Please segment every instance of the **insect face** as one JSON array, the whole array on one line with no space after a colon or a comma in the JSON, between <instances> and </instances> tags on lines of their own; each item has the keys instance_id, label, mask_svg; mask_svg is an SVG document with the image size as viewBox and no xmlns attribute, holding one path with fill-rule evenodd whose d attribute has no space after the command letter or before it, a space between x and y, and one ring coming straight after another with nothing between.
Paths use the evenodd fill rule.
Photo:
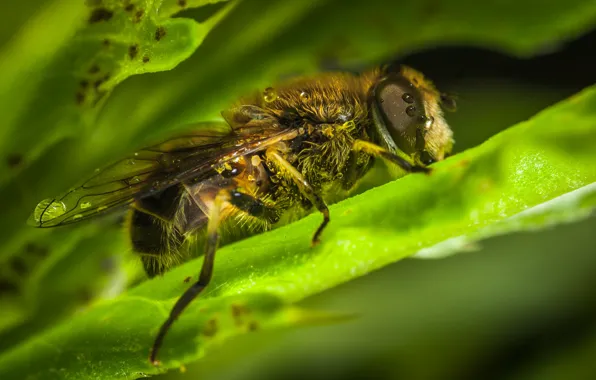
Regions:
<instances>
[{"instance_id":1,"label":"insect face","mask_svg":"<svg viewBox=\"0 0 596 380\"><path fill-rule=\"evenodd\" d=\"M389 72L382 76L371 89L369 101L374 120L375 134L381 145L395 153L400 151L411 157L418 162L426 165L442 159L451 151L453 143L451 130L445 122L441 108L441 100L447 96L441 96L431 83L415 70L402 66L399 71ZM449 107L455 108L453 99L449 98Z\"/></svg>"}]
</instances>

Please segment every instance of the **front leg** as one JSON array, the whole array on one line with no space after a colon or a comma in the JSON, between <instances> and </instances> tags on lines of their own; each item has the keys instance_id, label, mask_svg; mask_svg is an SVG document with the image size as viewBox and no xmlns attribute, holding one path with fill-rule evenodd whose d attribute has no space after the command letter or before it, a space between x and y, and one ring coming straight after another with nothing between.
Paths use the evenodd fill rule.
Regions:
<instances>
[{"instance_id":1,"label":"front leg","mask_svg":"<svg viewBox=\"0 0 596 380\"><path fill-rule=\"evenodd\" d=\"M297 185L300 192L306 198L323 214L324 219L316 231L312 239L312 245L314 246L320 242L319 237L330 220L328 208L321 196L317 193L300 172L290 163L286 159L282 157L278 150L274 149L268 149L265 156L281 169L281 175L285 176L293 181Z\"/></svg>"},{"instance_id":2,"label":"front leg","mask_svg":"<svg viewBox=\"0 0 596 380\"><path fill-rule=\"evenodd\" d=\"M398 166L407 172L411 172L413 173L417 172L430 173L431 169L424 166L420 166L410 162L407 159L389 151L382 147L370 142L362 140L355 140L353 144L353 151L362 151L374 157L379 157Z\"/></svg>"}]
</instances>

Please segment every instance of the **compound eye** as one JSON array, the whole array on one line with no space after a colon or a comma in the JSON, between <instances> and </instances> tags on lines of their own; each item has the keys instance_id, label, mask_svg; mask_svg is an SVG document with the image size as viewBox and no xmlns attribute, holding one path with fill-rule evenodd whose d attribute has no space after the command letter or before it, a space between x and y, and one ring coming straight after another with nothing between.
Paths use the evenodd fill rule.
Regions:
<instances>
[{"instance_id":1,"label":"compound eye","mask_svg":"<svg viewBox=\"0 0 596 380\"><path fill-rule=\"evenodd\" d=\"M428 119L425 114L425 110L420 92L411 82L400 74L387 77L380 82L375 90L375 101L386 128L397 146L402 151L407 154L412 154L419 150L420 146L424 147L424 141L417 141L417 137L420 136L419 130L424 127Z\"/></svg>"}]
</instances>

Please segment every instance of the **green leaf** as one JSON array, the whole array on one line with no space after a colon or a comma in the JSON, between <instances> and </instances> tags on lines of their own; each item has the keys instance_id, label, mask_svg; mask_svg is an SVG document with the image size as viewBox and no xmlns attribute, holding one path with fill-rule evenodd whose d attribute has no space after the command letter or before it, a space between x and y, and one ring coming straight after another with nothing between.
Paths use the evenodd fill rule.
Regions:
<instances>
[{"instance_id":1,"label":"green leaf","mask_svg":"<svg viewBox=\"0 0 596 380\"><path fill-rule=\"evenodd\" d=\"M0 101L5 109L12 110L5 117L0 134L0 149L14 159L14 167L0 172L0 185L12 177L42 154L45 149L63 139L89 134L94 124L97 112L114 87L130 76L172 69L194 52L214 24L209 22L202 25L190 19L168 19L159 14L161 1L122 2L118 1L94 2L90 0L84 8L79 1L74 9L68 1L53 1L31 18L25 28L18 32L0 53ZM30 134L20 133L25 127Z\"/></svg>"},{"instance_id":2,"label":"green leaf","mask_svg":"<svg viewBox=\"0 0 596 380\"><path fill-rule=\"evenodd\" d=\"M123 296L112 302L104 302L97 305L90 311L77 317L73 322L55 329L50 333L24 346L28 356L15 351L5 357L14 369L29 367L34 359L35 367L18 374L27 378L50 378L73 379L93 378L95 372L111 378L133 378L156 372L156 368L149 365L147 357L155 326L152 321L165 319L169 311L166 305L151 298L132 294ZM172 352L180 359L169 364L177 367L217 345L232 336L279 326L332 321L339 317L329 314L305 312L293 307L287 307L275 296L264 294L245 294L241 295L216 298L203 303L200 310L195 310L191 330L196 349L191 354L186 350L188 346L175 347ZM182 290L186 284L179 278L178 287ZM176 334L179 340L184 340L188 330L181 335Z\"/></svg>"},{"instance_id":3,"label":"green leaf","mask_svg":"<svg viewBox=\"0 0 596 380\"><path fill-rule=\"evenodd\" d=\"M102 271L94 267L102 254L128 251L115 229L102 225L87 225L75 230L41 231L28 228L24 222L38 201L63 191L97 167L133 149L188 127L184 123L214 118L243 92L268 85L281 76L317 71L320 64L362 66L428 47L452 43L480 46L525 56L543 52L590 29L596 18L596 4L578 0L545 3L537 0L480 3L458 0L445 5L440 2L343 1L333 0L278 2L251 0L228 2L202 24L187 18L168 18L183 9L181 1L81 1L49 0L0 6L5 21L0 27L0 143L1 147L0 198L4 202L0 222L0 260L2 265L23 254L32 242L48 248L49 256L36 264L23 282L23 296L2 305L0 347L12 349L0 355L0 377L49 377L48 370L58 378L66 372L76 377L132 377L157 371L145 362L146 351L164 314L186 285L181 280L199 271L200 259L175 270L163 279L146 282L123 297L100 304L53 328L47 328L70 314L79 290L100 292ZM204 341L187 338L199 335L203 307L213 307L213 312L228 310L237 301L253 311L263 328L292 324L315 317L288 318L297 311L288 304L429 247L443 255L448 249L435 246L464 237L456 249L484 236L579 217L592 210L594 173L590 141L594 141L594 89L589 90L577 98L439 165L432 177L411 176L333 206L333 221L322 246L310 251L307 244L321 216L315 215L286 228L224 248L218 255L215 281L203 301L192 306L168 338L162 354L166 368L201 357ZM546 214L508 219L545 203ZM222 338L245 332L230 325L221 330ZM98 322L117 311L125 323ZM185 9L217 2L188 0ZM44 312L52 307L69 309L56 315ZM143 307L126 302L136 296Z\"/></svg>"},{"instance_id":4,"label":"green leaf","mask_svg":"<svg viewBox=\"0 0 596 380\"><path fill-rule=\"evenodd\" d=\"M92 299L101 295L108 296L121 292L126 284L118 264L123 258L114 254L123 246L124 234L118 229L110 229L100 224L81 229L77 234L67 230L51 233L47 232L28 242L19 253L11 257L2 268L0 278L12 287L3 290L2 297L3 313L7 308L11 313L10 319L3 315L1 319L8 319L0 329L0 351L7 349L29 336L52 325L59 319L70 316L73 309L84 307ZM74 252L86 252L84 255L71 254Z\"/></svg>"},{"instance_id":5,"label":"green leaf","mask_svg":"<svg viewBox=\"0 0 596 380\"><path fill-rule=\"evenodd\" d=\"M211 340L204 337L209 319L216 318L222 327L214 336L223 339L246 332L252 321L266 328L304 323L304 318L292 318L292 303L452 238L476 233L489 225L509 220L516 215L577 189L589 187L583 192L593 194L596 171L593 144L596 139L596 86L495 136L480 146L438 164L431 175L411 175L347 200L331 207L332 222L324 234L322 244L314 249L309 248L310 236L320 221L320 215L312 215L289 226L221 248L218 254L214 279L201 300L193 303L177 322L165 342L161 357L166 368L176 368L209 352ZM157 329L175 300L187 286L183 280L199 270L201 258L168 272L164 277L145 282L111 302L101 303L87 312L31 340L0 357L0 375L9 378L16 375L47 378L48 373L86 379L100 368L105 376L125 378L158 371L145 362L147 350ZM247 309L248 322L234 323L238 306ZM581 212L594 203L576 202L569 206ZM568 127L560 129L562 121Z\"/></svg>"}]
</instances>

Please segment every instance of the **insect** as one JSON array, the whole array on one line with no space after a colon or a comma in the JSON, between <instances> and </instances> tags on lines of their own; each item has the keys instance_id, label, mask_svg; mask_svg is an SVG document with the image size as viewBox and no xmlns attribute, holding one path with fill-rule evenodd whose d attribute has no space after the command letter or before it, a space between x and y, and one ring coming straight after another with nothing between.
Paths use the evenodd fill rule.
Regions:
<instances>
[{"instance_id":1,"label":"insect","mask_svg":"<svg viewBox=\"0 0 596 380\"><path fill-rule=\"evenodd\" d=\"M38 204L31 219L36 227L52 227L81 221L129 204L128 228L133 249L138 253L149 277L160 275L181 260L184 244L198 236L204 245L204 258L198 279L179 298L159 331L150 353L150 362L158 365L157 354L170 327L188 305L209 284L213 271L215 254L224 223L235 223L253 232L267 230L317 209L324 218L311 239L314 246L330 219L327 205L330 198L345 197L371 167L375 159L381 159L408 172L429 172L427 165L443 159L451 151L453 143L452 132L444 118L442 108L449 110L455 107L454 99L438 91L422 74L407 66L390 65L357 75L345 73L327 73L307 78L295 79L241 99L221 114L225 122L200 124L195 131L139 151L97 172L82 184L57 198L45 200Z\"/></svg>"}]
</instances>

